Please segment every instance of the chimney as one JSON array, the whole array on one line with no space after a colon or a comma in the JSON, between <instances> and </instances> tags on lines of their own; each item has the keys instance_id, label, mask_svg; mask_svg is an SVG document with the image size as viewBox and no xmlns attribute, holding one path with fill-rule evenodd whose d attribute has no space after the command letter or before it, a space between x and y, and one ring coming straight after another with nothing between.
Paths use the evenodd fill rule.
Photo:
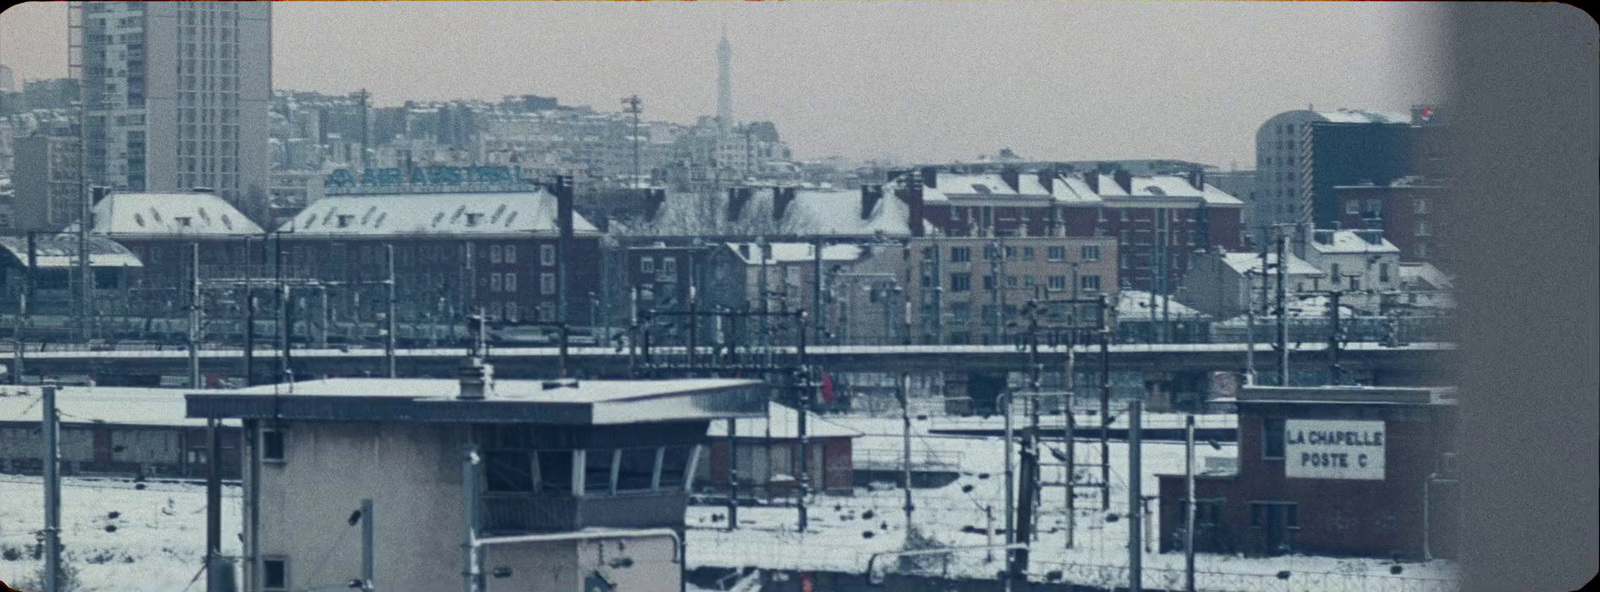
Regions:
<instances>
[{"instance_id":1,"label":"chimney","mask_svg":"<svg viewBox=\"0 0 1600 592\"><path fill-rule=\"evenodd\" d=\"M556 223L562 239L571 239L574 231L573 197L572 187L568 182L568 178L564 175L558 175L551 190L555 194L557 206Z\"/></svg>"},{"instance_id":2,"label":"chimney","mask_svg":"<svg viewBox=\"0 0 1600 592\"><path fill-rule=\"evenodd\" d=\"M1197 190L1204 191L1205 178L1203 169L1196 168L1189 171L1187 175L1189 184Z\"/></svg>"},{"instance_id":3,"label":"chimney","mask_svg":"<svg viewBox=\"0 0 1600 592\"><path fill-rule=\"evenodd\" d=\"M920 237L924 235L924 199L923 184L914 175L905 186L897 191L898 195L908 207L908 224L910 235L914 237ZM926 180L933 169L931 167L923 170L922 180Z\"/></svg>"},{"instance_id":4,"label":"chimney","mask_svg":"<svg viewBox=\"0 0 1600 592\"><path fill-rule=\"evenodd\" d=\"M740 219L751 194L751 189L746 187L728 188L727 195L728 202L727 205L726 218L728 222L736 222Z\"/></svg>"},{"instance_id":5,"label":"chimney","mask_svg":"<svg viewBox=\"0 0 1600 592\"><path fill-rule=\"evenodd\" d=\"M1132 194L1132 190L1131 186L1132 176L1128 171L1121 169L1117 169L1112 174L1113 179L1123 192Z\"/></svg>"},{"instance_id":6,"label":"chimney","mask_svg":"<svg viewBox=\"0 0 1600 592\"><path fill-rule=\"evenodd\" d=\"M1019 173L1015 168L1007 167L1000 172L1003 182L1014 192L1020 191L1020 182Z\"/></svg>"},{"instance_id":7,"label":"chimney","mask_svg":"<svg viewBox=\"0 0 1600 592\"><path fill-rule=\"evenodd\" d=\"M860 186L861 196L861 203L859 215L861 220L868 220L871 216L872 211L883 196L883 189L882 185L867 185L865 184Z\"/></svg>"},{"instance_id":8,"label":"chimney","mask_svg":"<svg viewBox=\"0 0 1600 592\"><path fill-rule=\"evenodd\" d=\"M1369 245L1376 246L1381 246L1382 242L1382 235L1381 231L1371 230L1363 230L1361 231L1357 231L1358 236L1366 240Z\"/></svg>"},{"instance_id":9,"label":"chimney","mask_svg":"<svg viewBox=\"0 0 1600 592\"><path fill-rule=\"evenodd\" d=\"M1091 191L1097 194L1100 192L1099 185L1100 174L1096 171L1090 171L1082 173L1082 176Z\"/></svg>"},{"instance_id":10,"label":"chimney","mask_svg":"<svg viewBox=\"0 0 1600 592\"><path fill-rule=\"evenodd\" d=\"M938 167L923 167L921 170L921 174L922 184L927 187L937 189L937 179Z\"/></svg>"},{"instance_id":11,"label":"chimney","mask_svg":"<svg viewBox=\"0 0 1600 592\"><path fill-rule=\"evenodd\" d=\"M1314 234L1314 239L1317 244L1324 245L1332 245L1335 231L1331 230L1316 230Z\"/></svg>"},{"instance_id":12,"label":"chimney","mask_svg":"<svg viewBox=\"0 0 1600 592\"><path fill-rule=\"evenodd\" d=\"M1056 175L1054 170L1042 170L1037 172L1038 181L1043 187L1046 193L1053 195L1053 184Z\"/></svg>"},{"instance_id":13,"label":"chimney","mask_svg":"<svg viewBox=\"0 0 1600 592\"><path fill-rule=\"evenodd\" d=\"M658 216L666 198L666 190L663 188L652 188L647 190L645 208L645 214L648 219L653 220Z\"/></svg>"},{"instance_id":14,"label":"chimney","mask_svg":"<svg viewBox=\"0 0 1600 592\"><path fill-rule=\"evenodd\" d=\"M459 378L460 390L456 400L469 401L483 400L493 394L493 368L477 355L473 355L464 359L459 368Z\"/></svg>"},{"instance_id":15,"label":"chimney","mask_svg":"<svg viewBox=\"0 0 1600 592\"><path fill-rule=\"evenodd\" d=\"M774 197L772 211L772 216L774 221L780 221L782 220L789 205L795 198L796 189L793 187L780 187L774 189Z\"/></svg>"}]
</instances>

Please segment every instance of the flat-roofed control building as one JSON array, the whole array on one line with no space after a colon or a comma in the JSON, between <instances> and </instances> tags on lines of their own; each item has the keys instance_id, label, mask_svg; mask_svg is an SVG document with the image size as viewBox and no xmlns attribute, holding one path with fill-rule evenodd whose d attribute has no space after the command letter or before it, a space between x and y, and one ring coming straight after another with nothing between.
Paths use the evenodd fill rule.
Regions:
<instances>
[{"instance_id":1,"label":"flat-roofed control building","mask_svg":"<svg viewBox=\"0 0 1600 592\"><path fill-rule=\"evenodd\" d=\"M678 590L681 585L683 523L696 463L712 420L764 415L765 399L757 381L729 379L629 381L494 381L481 374L458 381L441 379L336 379L188 395L190 417L242 419L246 429L244 590L302 590L344 585L363 576L360 524L349 519L366 498L372 500L374 581L384 588L414 590L580 590Z\"/></svg>"}]
</instances>

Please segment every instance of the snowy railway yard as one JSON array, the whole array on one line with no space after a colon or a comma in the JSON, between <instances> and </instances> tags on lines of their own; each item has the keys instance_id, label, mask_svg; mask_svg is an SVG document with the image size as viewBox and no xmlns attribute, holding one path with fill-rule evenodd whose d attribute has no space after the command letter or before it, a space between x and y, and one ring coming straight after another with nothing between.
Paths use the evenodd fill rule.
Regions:
<instances>
[{"instance_id":1,"label":"snowy railway yard","mask_svg":"<svg viewBox=\"0 0 1600 592\"><path fill-rule=\"evenodd\" d=\"M726 507L696 505L689 510L687 546L690 566L751 567L773 570L865 574L873 554L905 550L907 538L903 489L881 486L857 489L852 496L814 495L806 533L797 532L797 509L783 506L740 507L738 530L726 530ZM946 547L982 546L1004 542L1004 447L1002 438L939 436L928 432L957 426L999 427L1002 418L935 418L912 421L912 465L959 466L959 479L941 488L914 489L913 524L921 538ZM1030 551L1028 579L1035 582L1062 582L1106 590L1127 587L1127 443L1111 441L1111 510L1102 512L1099 490L1081 486L1078 492L1074 548L1066 548L1064 489L1060 485L1063 469L1046 450L1042 458L1042 479L1048 486L1042 487L1038 536ZM1447 561L1397 563L1381 559L1300 556L1261 558L1201 553L1196 558L1196 585L1199 590L1270 592L1455 591L1455 566ZM1004 567L1003 551L971 550L918 559L916 566L889 556L878 558L876 570L959 579L995 579ZM1158 553L1159 516L1152 501L1145 522L1144 586L1149 589L1182 590L1185 558L1181 552ZM1185 468L1183 443L1146 441L1143 447L1142 496L1158 495L1157 474L1181 474ZM865 433L856 446L879 457L883 451L902 448L900 419L828 417L833 421ZM1085 429L1075 446L1081 481L1098 481L1099 442ZM1237 449L1229 442L1215 448L1202 443L1196 447L1196 467L1205 467L1205 458L1234 458ZM1142 424L1181 427L1181 414L1150 414ZM1234 427L1234 415L1199 418L1198 426ZM992 508L994 538L987 536L986 508ZM1048 448L1060 448L1058 437L1042 439ZM1091 418L1079 415L1079 426L1088 426Z\"/></svg>"},{"instance_id":2,"label":"snowy railway yard","mask_svg":"<svg viewBox=\"0 0 1600 592\"><path fill-rule=\"evenodd\" d=\"M196 580L204 546L204 485L193 483L68 478L63 481L63 556L84 591L176 591L201 589L205 582ZM687 568L751 568L770 571L865 574L873 554L905 550L907 535L902 490L888 483L856 488L854 495L815 495L809 505L809 529L797 533L797 510L782 499L769 506L741 506L737 531L726 531L726 506L692 505L687 515ZM964 419L936 417L913 420L913 462L958 472L957 480L939 488L914 489L913 525L924 540L921 546L979 546L1004 541L1004 446L1001 438L937 435L929 431L957 427L999 427L1000 418ZM1083 486L1078 493L1075 545L1066 549L1062 467L1045 450L1038 536L1031 549L1027 579L1036 582L1058 582L1103 589L1125 587L1127 580L1127 443L1111 441L1111 508L1102 512L1098 490ZM1266 558L1199 553L1195 564L1198 590L1267 592L1454 591L1455 565L1445 561L1400 563L1382 559L1294 556ZM35 581L41 564L37 556L43 490L38 477L0 476L0 578L10 583ZM995 579L1005 563L1002 551L974 550L903 562L891 556L876 560L879 571L959 579ZM1142 562L1146 589L1181 589L1184 577L1182 552L1159 553L1155 533L1161 532L1153 500L1145 525L1147 550ZM865 434L857 442L858 458L871 454L876 465L887 450L902 450L901 422L898 418L828 417ZM1143 447L1143 496L1158 494L1156 474L1182 473L1185 452L1180 442L1147 441ZM1099 443L1087 429L1076 445L1082 480L1098 480ZM239 533L241 505L236 485L224 489L224 533ZM1234 444L1197 445L1197 466L1204 467L1206 458L1229 458L1236 454ZM1198 423L1209 427L1232 427L1232 416L1211 416ZM240 546L237 536L223 536L224 553L238 554ZM1149 415L1144 425L1164 426L1180 416ZM993 520L994 536L987 535L986 507ZM1060 439L1044 438L1046 447L1059 449Z\"/></svg>"}]
</instances>

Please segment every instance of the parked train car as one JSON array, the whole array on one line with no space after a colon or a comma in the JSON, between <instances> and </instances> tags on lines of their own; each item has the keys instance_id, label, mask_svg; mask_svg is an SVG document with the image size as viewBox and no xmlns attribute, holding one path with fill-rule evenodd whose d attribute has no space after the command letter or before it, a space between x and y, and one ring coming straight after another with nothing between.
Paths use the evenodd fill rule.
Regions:
<instances>
[{"instance_id":1,"label":"parked train car","mask_svg":"<svg viewBox=\"0 0 1600 592\"><path fill-rule=\"evenodd\" d=\"M61 386L56 398L61 422L59 444L63 475L198 479L206 477L209 459L205 420L185 418L184 389ZM43 466L41 386L0 386L0 472L16 474L41 474ZM241 427L236 421L220 426L222 453L220 468L223 480L240 478Z\"/></svg>"}]
</instances>

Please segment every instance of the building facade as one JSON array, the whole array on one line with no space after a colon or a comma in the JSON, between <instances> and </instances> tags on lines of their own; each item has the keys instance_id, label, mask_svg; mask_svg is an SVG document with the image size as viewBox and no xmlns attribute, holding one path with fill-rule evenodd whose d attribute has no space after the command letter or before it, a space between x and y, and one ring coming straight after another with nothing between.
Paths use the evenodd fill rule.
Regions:
<instances>
[{"instance_id":1,"label":"building facade","mask_svg":"<svg viewBox=\"0 0 1600 592\"><path fill-rule=\"evenodd\" d=\"M56 231L81 218L83 201L86 197L81 179L82 167L82 147L79 138L72 136L57 136L35 135L16 139L15 173L13 177L15 194L11 214L10 227L27 231Z\"/></svg>"},{"instance_id":2,"label":"building facade","mask_svg":"<svg viewBox=\"0 0 1600 592\"><path fill-rule=\"evenodd\" d=\"M1427 262L1447 268L1451 268L1450 240L1446 209L1452 204L1443 181L1407 176L1384 185L1370 184L1340 186L1335 188L1339 204L1339 229L1374 229L1382 232L1383 238L1393 243L1406 261Z\"/></svg>"},{"instance_id":3,"label":"building facade","mask_svg":"<svg viewBox=\"0 0 1600 592\"><path fill-rule=\"evenodd\" d=\"M344 531L358 523L346 519L371 499L372 519L383 534L373 553L374 573L390 586L426 590L455 589L468 580L480 590L669 590L679 588L684 567L681 543L689 494L710 421L756 415L764 402L756 381L717 379L670 381L586 381L566 384L554 392L537 381L493 381L482 366L472 366L480 373L461 381L340 379L298 383L293 395L278 395L273 387L188 395L189 417L242 419L246 436L244 495L256 502L244 518L244 591L297 590L318 587L319 564L338 574L340 585L361 575L362 551Z\"/></svg>"},{"instance_id":4,"label":"building facade","mask_svg":"<svg viewBox=\"0 0 1600 592\"><path fill-rule=\"evenodd\" d=\"M80 81L83 113L84 181L131 192L172 192L207 187L242 210L251 211L263 206L268 185L268 111L271 89L271 9L267 4L130 2L124 3L74 2L68 12L73 76Z\"/></svg>"},{"instance_id":5,"label":"building facade","mask_svg":"<svg viewBox=\"0 0 1600 592\"><path fill-rule=\"evenodd\" d=\"M1352 387L1245 387L1233 402L1238 408L1239 458L1236 472L1198 474L1195 481L1195 549L1205 553L1292 554L1421 559L1454 557L1454 532L1459 521L1454 463L1457 411L1452 389ZM1185 476L1159 475L1161 551L1182 550L1184 516Z\"/></svg>"}]
</instances>

